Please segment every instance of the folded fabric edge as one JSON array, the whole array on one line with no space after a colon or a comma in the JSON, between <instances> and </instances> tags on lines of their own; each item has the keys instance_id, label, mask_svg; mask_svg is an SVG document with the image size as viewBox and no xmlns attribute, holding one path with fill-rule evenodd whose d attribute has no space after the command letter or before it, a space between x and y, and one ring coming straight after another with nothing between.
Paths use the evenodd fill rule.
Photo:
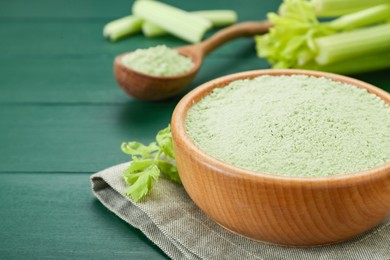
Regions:
<instances>
[{"instance_id":1,"label":"folded fabric edge","mask_svg":"<svg viewBox=\"0 0 390 260\"><path fill-rule=\"evenodd\" d=\"M125 198L111 187L98 173L96 173L90 177L93 194L104 206L125 222L138 229L150 240L155 244L168 256L173 259L200 259L185 248L177 244L176 241L172 241L161 232L158 228L143 211L136 207L129 199ZM118 202L120 201L122 205L115 205L114 202Z\"/></svg>"}]
</instances>

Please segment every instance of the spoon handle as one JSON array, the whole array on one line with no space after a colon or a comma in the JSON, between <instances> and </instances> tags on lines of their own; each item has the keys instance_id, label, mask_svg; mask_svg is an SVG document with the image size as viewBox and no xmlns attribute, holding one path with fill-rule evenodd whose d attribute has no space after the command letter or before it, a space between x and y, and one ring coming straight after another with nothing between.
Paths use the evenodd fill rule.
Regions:
<instances>
[{"instance_id":1,"label":"spoon handle","mask_svg":"<svg viewBox=\"0 0 390 260\"><path fill-rule=\"evenodd\" d=\"M269 21L264 21L262 22L247 22L239 23L221 30L208 39L199 44L199 48L203 50L203 55L206 55L225 43L231 40L242 37L250 37L267 33L272 25Z\"/></svg>"}]
</instances>

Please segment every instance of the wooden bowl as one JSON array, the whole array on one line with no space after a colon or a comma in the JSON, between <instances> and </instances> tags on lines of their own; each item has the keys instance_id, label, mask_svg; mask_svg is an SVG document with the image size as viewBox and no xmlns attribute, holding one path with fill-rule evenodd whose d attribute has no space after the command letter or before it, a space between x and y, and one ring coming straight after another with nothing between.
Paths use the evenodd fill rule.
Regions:
<instances>
[{"instance_id":1,"label":"wooden bowl","mask_svg":"<svg viewBox=\"0 0 390 260\"><path fill-rule=\"evenodd\" d=\"M179 102L173 114L171 125L178 170L185 189L193 201L212 219L227 229L241 235L252 239L280 245L295 246L316 246L334 243L349 239L379 224L390 212L390 163L365 171L328 177L289 177L256 172L239 168L212 157L201 150L195 145L187 134L185 128L185 122L187 111L197 102L215 88L224 86L235 80L256 77L262 75L282 75L301 74L328 78L353 85L375 94L390 104L390 94L367 83L347 77L328 73L299 70L257 70L230 75L213 80L200 86L188 94Z\"/></svg>"}]
</instances>

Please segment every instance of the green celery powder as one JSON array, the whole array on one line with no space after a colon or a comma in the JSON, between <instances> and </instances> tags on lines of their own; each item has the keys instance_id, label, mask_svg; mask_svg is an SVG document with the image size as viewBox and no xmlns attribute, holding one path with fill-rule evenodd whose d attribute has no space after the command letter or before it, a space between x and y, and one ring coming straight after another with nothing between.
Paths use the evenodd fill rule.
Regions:
<instances>
[{"instance_id":1,"label":"green celery powder","mask_svg":"<svg viewBox=\"0 0 390 260\"><path fill-rule=\"evenodd\" d=\"M365 170L378 166L390 161L390 107L382 99L362 89L329 79L300 75L291 76L262 76L252 79L234 81L225 87L215 89L190 109L186 119L186 128L189 135L199 148L214 157L236 166L250 170L288 176L328 176Z\"/></svg>"},{"instance_id":2,"label":"green celery powder","mask_svg":"<svg viewBox=\"0 0 390 260\"><path fill-rule=\"evenodd\" d=\"M130 54L126 55L122 58L122 63L129 68L142 73L154 76L172 76L182 74L186 72L190 71L193 66L193 61L189 58L182 55L177 51L173 49L167 47L163 45L158 46L145 49L138 49Z\"/></svg>"}]
</instances>

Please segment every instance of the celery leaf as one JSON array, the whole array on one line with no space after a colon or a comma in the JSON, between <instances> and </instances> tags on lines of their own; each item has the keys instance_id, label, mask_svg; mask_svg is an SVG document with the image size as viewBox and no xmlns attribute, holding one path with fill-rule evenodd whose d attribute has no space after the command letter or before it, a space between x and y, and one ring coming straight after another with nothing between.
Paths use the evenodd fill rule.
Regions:
<instances>
[{"instance_id":1,"label":"celery leaf","mask_svg":"<svg viewBox=\"0 0 390 260\"><path fill-rule=\"evenodd\" d=\"M147 157L153 157L153 153L156 153L159 149L155 142L150 143L147 147L141 143L137 142L132 141L134 142L122 143L121 148L123 152L127 154L144 158Z\"/></svg>"},{"instance_id":2,"label":"celery leaf","mask_svg":"<svg viewBox=\"0 0 390 260\"><path fill-rule=\"evenodd\" d=\"M168 127L164 129L159 131L156 137L157 144L160 146L165 155L169 158L170 158L174 159L174 155L173 148L172 138L170 126L168 126Z\"/></svg>"},{"instance_id":3,"label":"celery leaf","mask_svg":"<svg viewBox=\"0 0 390 260\"><path fill-rule=\"evenodd\" d=\"M126 195L132 198L136 202L137 202L148 194L161 174L174 182L181 183L176 166L170 126L168 124L168 127L162 130L160 130L156 136L156 142L153 142L146 146L138 142L134 142L122 143L121 148L124 153L131 155L132 161L127 169L125 169L124 180L130 187L125 191Z\"/></svg>"},{"instance_id":4,"label":"celery leaf","mask_svg":"<svg viewBox=\"0 0 390 260\"><path fill-rule=\"evenodd\" d=\"M316 17L314 8L307 0L285 0L279 10L279 14L273 13L268 13L268 19L274 25L270 29L269 33L261 36L256 36L256 48L259 56L265 58L272 63L274 68L289 68L303 65L311 61L316 56L317 50L314 42L314 38L320 36L325 36L333 33L334 29L326 23L320 23Z\"/></svg>"},{"instance_id":5,"label":"celery leaf","mask_svg":"<svg viewBox=\"0 0 390 260\"><path fill-rule=\"evenodd\" d=\"M174 163L162 160L158 160L157 163L158 167L161 171L162 174L171 180L178 183L181 183L176 166Z\"/></svg>"},{"instance_id":6,"label":"celery leaf","mask_svg":"<svg viewBox=\"0 0 390 260\"><path fill-rule=\"evenodd\" d=\"M155 181L157 181L159 177L160 171L156 165L151 165L145 169L141 171L132 173L128 173L124 175L125 181L131 185L126 191L126 195L130 196L135 202L137 202L149 193L149 192L153 186Z\"/></svg>"}]
</instances>

